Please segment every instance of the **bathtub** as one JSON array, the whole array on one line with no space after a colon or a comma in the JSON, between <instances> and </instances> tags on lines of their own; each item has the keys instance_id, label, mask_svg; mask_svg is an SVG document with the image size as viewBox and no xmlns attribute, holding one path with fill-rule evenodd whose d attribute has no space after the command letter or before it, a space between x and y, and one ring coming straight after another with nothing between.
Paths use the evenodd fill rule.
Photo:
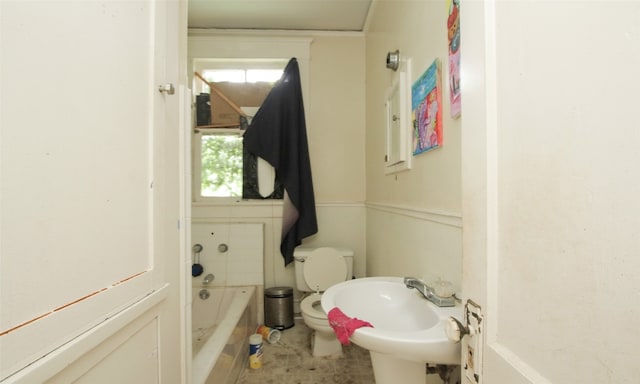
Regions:
<instances>
[{"instance_id":1,"label":"bathtub","mask_svg":"<svg viewBox=\"0 0 640 384\"><path fill-rule=\"evenodd\" d=\"M232 287L201 287L193 286L192 315L192 384L233 384L248 360L248 337L257 329L257 303L256 294L257 288L252 286ZM210 295L207 299L200 299L200 292L203 288L207 290Z\"/></svg>"}]
</instances>

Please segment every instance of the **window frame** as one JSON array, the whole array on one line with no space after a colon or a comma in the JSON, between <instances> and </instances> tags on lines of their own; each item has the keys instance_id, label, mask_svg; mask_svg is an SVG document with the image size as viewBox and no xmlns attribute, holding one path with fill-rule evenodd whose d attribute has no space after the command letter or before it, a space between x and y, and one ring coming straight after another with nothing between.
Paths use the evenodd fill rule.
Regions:
<instances>
[{"instance_id":1,"label":"window frame","mask_svg":"<svg viewBox=\"0 0 640 384\"><path fill-rule=\"evenodd\" d=\"M217 134L224 135L235 135L242 136L244 132L238 128L199 128L194 130L194 134L192 136L192 170L193 168L192 180L193 200L197 202L233 202L242 200L242 196L227 196L223 197L217 196L202 196L202 176L201 172L202 156L202 135L213 135Z\"/></svg>"},{"instance_id":2,"label":"window frame","mask_svg":"<svg viewBox=\"0 0 640 384\"><path fill-rule=\"evenodd\" d=\"M272 68L283 69L288 61L295 57L300 68L301 84L305 105L309 105L310 98L308 92L312 37L290 36L271 36L225 35L215 31L191 30L188 39L188 58L192 71L190 76L192 83L192 95L198 94L202 88L201 81L193 76L194 71L202 74L204 69L223 69L234 63L244 63L247 69L257 69L268 68L265 63L273 63ZM271 204L279 202L276 200L263 200L251 199L245 200L240 197L209 197L201 196L201 141L198 130L194 129L192 136L192 202L200 204L226 204L243 202ZM215 128L217 133L222 128ZM192 124L195 128L195 117ZM310 130L309 123L306 130Z\"/></svg>"},{"instance_id":3,"label":"window frame","mask_svg":"<svg viewBox=\"0 0 640 384\"><path fill-rule=\"evenodd\" d=\"M208 135L234 135L241 136L245 133L239 128L203 128L195 126L195 118L194 120L194 135L197 139L193 143L194 153L196 153L193 159L193 175L194 181L197 180L193 185L194 201L199 201L208 202L213 200L217 202L249 200L259 200L257 199L245 199L241 196L204 196L202 193L202 137ZM199 72L205 79L207 71L220 70L234 70L245 71L245 81L247 76L247 71L257 69L262 70L275 69L283 71L289 60L281 59L216 59L202 62ZM195 87L192 96L195 104L195 96L203 92L210 92L206 83L202 81L197 81L199 86ZM254 115L258 108L244 111L250 116ZM245 84L252 82L244 81L237 84ZM275 177L275 174L270 175Z\"/></svg>"},{"instance_id":4,"label":"window frame","mask_svg":"<svg viewBox=\"0 0 640 384\"><path fill-rule=\"evenodd\" d=\"M199 188L200 188L199 195L204 198L242 198L243 182L244 161L243 156L243 139L242 137L244 132L239 129L222 129L218 128L216 129L201 129L198 135L198 146L200 151L200 155L197 160L199 165L198 175L200 179ZM202 175L203 167L202 151L203 143L206 137L233 137L234 139L239 141L240 147L240 196L213 196L203 195ZM225 179L225 183L229 184L229 180ZM233 170L237 172L237 168Z\"/></svg>"}]
</instances>

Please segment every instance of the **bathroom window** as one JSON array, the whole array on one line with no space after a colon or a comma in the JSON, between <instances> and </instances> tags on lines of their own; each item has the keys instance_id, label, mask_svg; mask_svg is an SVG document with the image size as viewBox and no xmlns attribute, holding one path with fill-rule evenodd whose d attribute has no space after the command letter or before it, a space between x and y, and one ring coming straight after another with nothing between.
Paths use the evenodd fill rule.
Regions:
<instances>
[{"instance_id":1,"label":"bathroom window","mask_svg":"<svg viewBox=\"0 0 640 384\"><path fill-rule=\"evenodd\" d=\"M257 68L255 69L215 69L203 70L202 76L209 81L214 82L254 83L261 82L275 83L282 76L283 70L281 69L273 69ZM208 92L209 90L207 85L203 84L202 89Z\"/></svg>"},{"instance_id":2,"label":"bathroom window","mask_svg":"<svg viewBox=\"0 0 640 384\"><path fill-rule=\"evenodd\" d=\"M204 197L238 197L242 196L242 173L243 167L242 144L242 136L238 133L231 133L217 134L213 133L200 135L200 172L201 180L200 195Z\"/></svg>"},{"instance_id":3,"label":"bathroom window","mask_svg":"<svg viewBox=\"0 0 640 384\"><path fill-rule=\"evenodd\" d=\"M239 127L198 127L197 121L193 147L194 157L193 165L194 193L196 200L207 200L213 198L230 198L237 199L243 197L243 171L256 169L260 166L264 170L264 165L246 166L247 156L243 154L242 131ZM270 84L269 89L282 75L283 69L287 62L282 60L260 61L253 60L239 61L214 60L206 63L209 68L200 68L199 72L210 83L253 83ZM196 80L194 88L196 95L210 94L211 90L205 82ZM248 116L248 123L259 107L247 107L243 105L238 105ZM261 178L275 180L275 172L266 170L260 172ZM254 197L265 196L262 192Z\"/></svg>"}]
</instances>

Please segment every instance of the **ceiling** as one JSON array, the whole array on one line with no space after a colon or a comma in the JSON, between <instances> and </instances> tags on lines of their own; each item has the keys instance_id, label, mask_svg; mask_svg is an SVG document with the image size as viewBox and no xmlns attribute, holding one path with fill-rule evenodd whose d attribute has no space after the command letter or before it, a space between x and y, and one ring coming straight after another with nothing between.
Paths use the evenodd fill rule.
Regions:
<instances>
[{"instance_id":1,"label":"ceiling","mask_svg":"<svg viewBox=\"0 0 640 384\"><path fill-rule=\"evenodd\" d=\"M310 30L333 31L362 31L364 27L372 0L188 0L189 7L188 20L189 28L247 29L272 30Z\"/></svg>"}]
</instances>

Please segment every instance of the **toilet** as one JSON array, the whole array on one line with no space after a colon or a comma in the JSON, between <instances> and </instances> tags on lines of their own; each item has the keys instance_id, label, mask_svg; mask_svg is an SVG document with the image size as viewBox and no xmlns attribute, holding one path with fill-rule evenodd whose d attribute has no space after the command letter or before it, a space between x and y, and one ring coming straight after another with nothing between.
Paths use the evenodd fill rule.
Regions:
<instances>
[{"instance_id":1,"label":"toilet","mask_svg":"<svg viewBox=\"0 0 640 384\"><path fill-rule=\"evenodd\" d=\"M311 343L312 355L316 357L326 356L335 357L342 355L342 347L328 321L327 316L321 306L321 293L333 285L351 279L353 271L353 251L348 249L327 247L313 248L299 247L294 250L296 289L306 294L300 304L300 310L305 324L314 331L311 337Z\"/></svg>"}]
</instances>

